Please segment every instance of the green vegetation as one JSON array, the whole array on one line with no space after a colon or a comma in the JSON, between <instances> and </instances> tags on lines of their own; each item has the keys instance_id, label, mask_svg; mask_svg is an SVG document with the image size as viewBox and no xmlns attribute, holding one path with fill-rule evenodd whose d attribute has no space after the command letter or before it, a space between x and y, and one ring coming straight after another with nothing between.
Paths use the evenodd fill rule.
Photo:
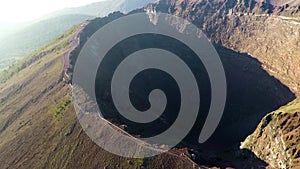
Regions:
<instances>
[{"instance_id":1,"label":"green vegetation","mask_svg":"<svg viewBox=\"0 0 300 169\"><path fill-rule=\"evenodd\" d=\"M64 15L66 16L61 16L40 21L24 28L18 32L14 32L14 34L0 39L0 59L2 63L0 70L6 68L17 61L16 59L20 59L26 56L51 42L56 37L65 32L64 31L69 29L73 26L78 24L86 20L94 18L95 17L83 15Z\"/></svg>"},{"instance_id":2,"label":"green vegetation","mask_svg":"<svg viewBox=\"0 0 300 169\"><path fill-rule=\"evenodd\" d=\"M300 162L300 137L299 139L300 131L300 99L296 99L290 103L267 115L263 119L254 133L247 138L242 144L242 148L248 149L255 153L258 157L264 160L270 164L274 168L280 168L284 169L299 166ZM267 149L264 147L268 147Z\"/></svg>"},{"instance_id":3,"label":"green vegetation","mask_svg":"<svg viewBox=\"0 0 300 169\"><path fill-rule=\"evenodd\" d=\"M71 101L71 93L72 87L62 81L61 77L63 66L63 54L70 50L70 42L77 26L70 30L45 47L12 66L0 74L0 160L1 168L57 168L66 169L79 167L84 168L149 168L153 169L166 168L183 168L187 169L195 167L193 163L179 154L166 153L155 157L143 159L132 159L116 156L100 148L84 133L76 117L74 108ZM253 125L253 119L259 118L260 106L271 105L283 100L285 96L280 90L279 82L268 81L269 75L265 72L258 72L261 68L259 62L244 58L240 53L228 51L231 55L223 60L225 64L231 66L228 72L237 72L238 77L245 77L246 72L251 77L265 77L265 80L248 79L242 80L230 79L229 82L237 81L236 89L244 83L259 88L242 88L238 90L250 93L252 97L242 97L240 92L233 93L240 102L249 105L249 100L255 100L253 106L243 107L239 104L229 105L234 108L231 114L238 114L246 119L245 126ZM271 120L267 119L262 124L256 136L264 138L260 140L254 137L248 140L251 146L260 146L257 153L261 159L266 148L275 147L273 152L265 154L273 154L276 158L289 163L289 158L299 158L299 115L291 111L297 111L300 105L291 104L286 107L282 107L279 111L289 111L288 113L280 112L272 114ZM268 32L259 32L259 30L267 31L266 26L272 24L265 22L266 18L242 17L232 16L224 22L219 22L218 18L204 17L217 20L207 21L206 32L213 32L210 36L220 36L213 40L219 41L229 47L240 47L242 52L249 51L265 44L270 45L274 39ZM121 13L102 19L94 20L85 31L82 37L87 38L100 26L122 15ZM269 43L256 43L258 34L267 35L273 38ZM229 115L227 122L234 124L244 119ZM235 150L224 154L228 160L235 160ZM275 94L265 99L263 95L267 91ZM253 116L248 117L240 112L248 110ZM279 25L274 18L275 25L273 30L270 26L271 31L278 29ZM266 57L278 61L275 63L284 63L274 57ZM256 57L261 55L261 51L254 51ZM253 35L249 30L255 30L259 33ZM261 37L263 42L270 40L266 37ZM226 138L221 137L220 142L224 143ZM221 31L213 35L216 28ZM233 126L229 131L234 131L237 127ZM293 32L282 30L279 33ZM285 35L287 39L293 36ZM267 86L270 82L271 89ZM230 37L222 37L224 34ZM81 39L84 43L87 39ZM204 5L207 7L215 5ZM247 164L242 166L253 166ZM217 51L224 51L223 48ZM298 104L300 101L294 101Z\"/></svg>"},{"instance_id":4,"label":"green vegetation","mask_svg":"<svg viewBox=\"0 0 300 169\"><path fill-rule=\"evenodd\" d=\"M284 106L283 106L277 110L275 111L279 113L280 112L292 112L290 113L296 112L300 112L300 99L297 99L295 100Z\"/></svg>"},{"instance_id":5,"label":"green vegetation","mask_svg":"<svg viewBox=\"0 0 300 169\"><path fill-rule=\"evenodd\" d=\"M28 23L27 25L20 25L14 26L21 29L13 28L16 30L10 31L10 36L4 36L0 38L0 70L7 68L10 65L16 63L20 59L34 51L42 47L50 42L56 37L71 27L78 24L90 19L97 17L102 17L107 15L112 12L117 11L128 12L134 9L139 8L144 6L154 0L142 0L144 1L136 0L114 0L114 2L109 1L103 2L99 2L91 4L81 7L65 9L50 14L32 23ZM8 29L12 30L13 25Z\"/></svg>"},{"instance_id":6,"label":"green vegetation","mask_svg":"<svg viewBox=\"0 0 300 169\"><path fill-rule=\"evenodd\" d=\"M83 168L122 168L126 169L139 168L162 168L164 164L171 166L171 167L180 163L181 167L176 168L192 168L192 163L171 155L163 155L159 157L151 158L147 159L147 167L142 159L132 159L120 157L112 154L102 149L91 140L87 136L79 125L71 99L71 87L63 82L61 76L63 65L63 54L70 50L69 44L77 28L75 27L65 33L50 44L13 66L1 75L6 75L0 84L0 143L0 168L18 168L22 169L29 168L56 168L65 169L82 167Z\"/></svg>"},{"instance_id":7,"label":"green vegetation","mask_svg":"<svg viewBox=\"0 0 300 169\"><path fill-rule=\"evenodd\" d=\"M67 97L69 98L64 98L64 99L58 102L57 101L55 105L57 106L54 109L54 118L58 119L62 118L64 114L63 114L67 109L68 111L69 106L71 102L71 97Z\"/></svg>"},{"instance_id":8,"label":"green vegetation","mask_svg":"<svg viewBox=\"0 0 300 169\"><path fill-rule=\"evenodd\" d=\"M36 51L9 67L9 68L2 71L0 71L0 83L2 83L6 81L15 74L19 72L30 65L34 62L48 55L60 55L64 53L67 49L67 46L70 44L69 39L72 34L77 30L78 26L79 25L75 26L74 26L64 33L55 39L50 43L44 47L39 50Z\"/></svg>"},{"instance_id":9,"label":"green vegetation","mask_svg":"<svg viewBox=\"0 0 300 169\"><path fill-rule=\"evenodd\" d=\"M136 159L127 160L127 168L134 168L138 169L141 168L144 162L144 160L140 158Z\"/></svg>"}]
</instances>

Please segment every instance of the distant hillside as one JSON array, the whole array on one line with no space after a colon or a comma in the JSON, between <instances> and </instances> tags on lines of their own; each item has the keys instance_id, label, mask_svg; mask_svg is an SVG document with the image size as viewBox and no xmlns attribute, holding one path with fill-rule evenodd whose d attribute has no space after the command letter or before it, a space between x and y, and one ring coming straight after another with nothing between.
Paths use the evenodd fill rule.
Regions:
<instances>
[{"instance_id":1,"label":"distant hillside","mask_svg":"<svg viewBox=\"0 0 300 169\"><path fill-rule=\"evenodd\" d=\"M149 12L154 13L158 11L166 12L187 18L202 29L214 44L224 66L227 80L227 101L223 117L219 126L209 142L201 145L195 144L205 118L210 99L205 81L201 81L201 107L201 112L193 129L179 147L184 149L174 149L167 153L155 157L143 159L132 159L119 157L109 153L99 147L89 139L78 122L72 102L71 95L72 86L67 83L69 76L64 76L66 67L70 68L68 73L72 74L74 64L81 48L95 31L112 21L125 15L117 12L106 17L93 19L87 25L83 24L70 30L59 37L53 42L7 70L0 75L0 168L60 168L64 169L73 168L162 168L171 169L182 168L189 169L204 165L210 167L246 169L253 168L299 168L300 164L299 113L299 99L285 105L300 95L300 51L300 45L299 36L300 32L299 7L295 7L291 10L287 6L281 7L275 6L264 3L257 3L253 0L162 0L145 8ZM143 130L146 128L129 126L125 130L134 134L132 129ZM154 43L146 39L147 44L164 45L168 47L169 43ZM239 144L243 141L242 147L249 150L240 149ZM118 126L124 121L115 121ZM200 67L200 63L189 61ZM174 50L182 47L172 46ZM206 74L199 74L199 78Z\"/></svg>"},{"instance_id":2,"label":"distant hillside","mask_svg":"<svg viewBox=\"0 0 300 169\"><path fill-rule=\"evenodd\" d=\"M154 0L107 0L105 1L97 2L86 5L81 7L69 8L54 12L47 16L45 17L52 17L64 15L73 14L87 15L96 16L104 16L113 11L120 11L124 13L126 13L132 10L145 6L149 3L156 1Z\"/></svg>"},{"instance_id":3,"label":"distant hillside","mask_svg":"<svg viewBox=\"0 0 300 169\"><path fill-rule=\"evenodd\" d=\"M19 59L24 57L30 53L42 47L48 43L60 34L71 27L80 23L86 20L91 19L97 17L104 16L112 12L117 11L128 12L134 9L142 7L149 3L155 0L108 0L104 1L93 3L85 6L73 8L69 8L52 13L27 26L23 26L23 28L20 28L21 25L18 25L19 29L15 29L16 26L10 26L8 25L0 26L0 31L8 31L6 32L12 36L0 36L0 70L5 68L14 63Z\"/></svg>"},{"instance_id":4,"label":"distant hillside","mask_svg":"<svg viewBox=\"0 0 300 169\"><path fill-rule=\"evenodd\" d=\"M0 22L0 39L6 37L14 32L18 31L19 30L20 30L26 26L22 24L8 23L3 22L5 23Z\"/></svg>"},{"instance_id":5,"label":"distant hillside","mask_svg":"<svg viewBox=\"0 0 300 169\"><path fill-rule=\"evenodd\" d=\"M80 23L84 20L93 18L92 16L84 15L67 15L45 20L41 21L31 25L18 32L11 35L0 40L0 69L4 68L13 63L17 60L27 55L33 51L44 46L52 40L57 36L62 33L66 30L75 25Z\"/></svg>"}]
</instances>

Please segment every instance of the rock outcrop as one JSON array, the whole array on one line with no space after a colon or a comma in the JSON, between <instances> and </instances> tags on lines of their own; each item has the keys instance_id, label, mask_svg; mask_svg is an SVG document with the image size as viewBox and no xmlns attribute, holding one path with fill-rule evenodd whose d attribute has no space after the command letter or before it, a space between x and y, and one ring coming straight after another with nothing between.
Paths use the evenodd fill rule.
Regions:
<instances>
[{"instance_id":1,"label":"rock outcrop","mask_svg":"<svg viewBox=\"0 0 300 169\"><path fill-rule=\"evenodd\" d=\"M264 117L255 132L246 139L241 145L241 149L248 149L255 153L257 156L267 162L273 168L278 168L282 169L293 168L299 167L300 161L300 137L299 139L300 131L300 100L298 99L283 107L276 111L271 113Z\"/></svg>"},{"instance_id":2,"label":"rock outcrop","mask_svg":"<svg viewBox=\"0 0 300 169\"><path fill-rule=\"evenodd\" d=\"M298 65L300 64L300 11L299 13L300 4L292 7L284 6L275 6L270 3L264 2L257 2L254 0L245 0L231 1L223 0L219 1L213 0L163 0L147 6L147 10L167 12L186 18L201 28L212 41L225 47L241 53L246 53L259 60L266 71L289 87L292 91L298 95L300 94L300 69Z\"/></svg>"}]
</instances>

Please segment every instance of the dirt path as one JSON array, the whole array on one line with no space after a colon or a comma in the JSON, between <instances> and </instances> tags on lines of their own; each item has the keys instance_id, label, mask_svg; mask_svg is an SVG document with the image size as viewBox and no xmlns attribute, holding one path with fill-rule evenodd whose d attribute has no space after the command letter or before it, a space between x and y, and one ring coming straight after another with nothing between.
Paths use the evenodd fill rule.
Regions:
<instances>
[{"instance_id":1,"label":"dirt path","mask_svg":"<svg viewBox=\"0 0 300 169\"><path fill-rule=\"evenodd\" d=\"M300 25L300 19L299 17L295 17L279 16L275 15L261 14L256 14L252 15L251 13L251 15L247 13L236 13L234 14L227 14L227 16L231 16L240 17L241 15L243 16L247 16L262 17L267 17L279 19L286 22L296 25Z\"/></svg>"},{"instance_id":2,"label":"dirt path","mask_svg":"<svg viewBox=\"0 0 300 169\"><path fill-rule=\"evenodd\" d=\"M165 150L158 147L156 147L133 136L122 129L111 122L100 116L98 112L89 112L85 114L88 116L92 116L88 118L94 118L98 120L103 121L103 123L105 123L110 126L115 130L116 130L122 134L123 135L127 136L131 141L137 143L135 144L142 145L149 150L155 151L156 152L160 152L161 154L165 154L175 158L181 159L181 160L192 164L195 169L208 169L207 167L201 166L200 166L196 163L189 157L185 154L172 149L168 151L165 151ZM93 116L95 117L92 117Z\"/></svg>"},{"instance_id":3,"label":"dirt path","mask_svg":"<svg viewBox=\"0 0 300 169\"><path fill-rule=\"evenodd\" d=\"M62 73L62 77L65 77L69 78L69 75L67 73L68 69L70 66L70 59L72 51L74 51L80 43L80 38L79 34L82 32L86 25L88 25L89 22L87 20L86 22L82 23L76 31L72 38L71 39L71 45L70 50L67 50L69 51L65 53L63 57L64 57L64 63Z\"/></svg>"}]
</instances>

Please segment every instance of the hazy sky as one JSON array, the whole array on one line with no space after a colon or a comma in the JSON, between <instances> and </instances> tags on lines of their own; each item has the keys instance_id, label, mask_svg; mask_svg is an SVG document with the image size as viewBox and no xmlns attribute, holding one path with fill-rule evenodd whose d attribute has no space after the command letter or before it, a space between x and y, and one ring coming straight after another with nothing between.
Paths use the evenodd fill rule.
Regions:
<instances>
[{"instance_id":1,"label":"hazy sky","mask_svg":"<svg viewBox=\"0 0 300 169\"><path fill-rule=\"evenodd\" d=\"M1 0L0 3L0 23L15 23L28 21L39 18L40 17L48 13L61 9L68 7L75 7L80 6L94 2L103 1L101 0Z\"/></svg>"}]
</instances>

